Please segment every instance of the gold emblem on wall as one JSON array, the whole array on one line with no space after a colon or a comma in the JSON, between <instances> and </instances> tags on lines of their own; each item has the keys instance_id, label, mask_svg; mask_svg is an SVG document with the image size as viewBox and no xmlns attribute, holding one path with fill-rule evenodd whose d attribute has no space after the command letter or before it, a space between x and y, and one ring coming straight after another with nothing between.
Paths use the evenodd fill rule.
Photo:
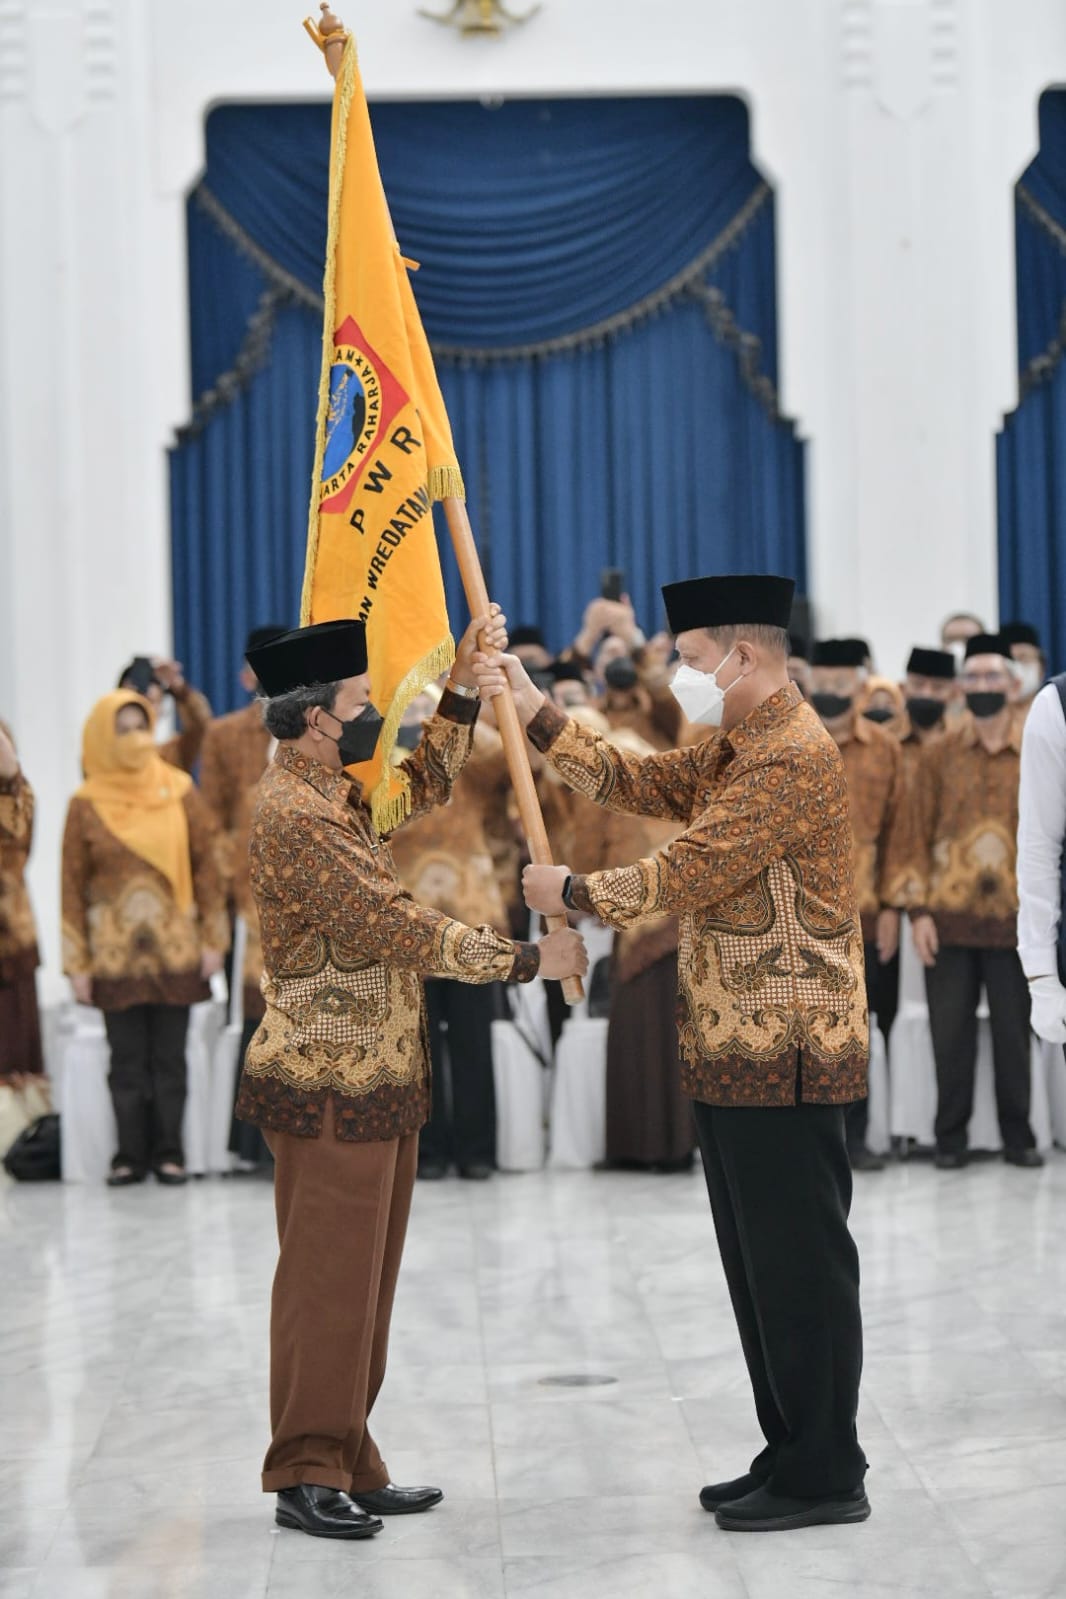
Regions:
<instances>
[{"instance_id":1,"label":"gold emblem on wall","mask_svg":"<svg viewBox=\"0 0 1066 1599\"><path fill-rule=\"evenodd\" d=\"M526 22L542 8L537 3L521 14L509 10L502 0L456 0L450 10L442 13L420 8L420 15L449 27L453 27L465 36L481 35L498 36L508 28Z\"/></svg>"}]
</instances>

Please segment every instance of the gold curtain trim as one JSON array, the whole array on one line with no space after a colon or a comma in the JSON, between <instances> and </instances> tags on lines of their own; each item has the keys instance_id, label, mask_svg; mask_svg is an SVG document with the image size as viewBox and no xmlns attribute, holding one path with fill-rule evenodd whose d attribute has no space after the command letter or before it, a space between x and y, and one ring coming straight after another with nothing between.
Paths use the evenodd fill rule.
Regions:
<instances>
[{"instance_id":1,"label":"gold curtain trim","mask_svg":"<svg viewBox=\"0 0 1066 1599\"><path fill-rule=\"evenodd\" d=\"M658 289L625 310L587 328L552 340L497 349L430 344L434 360L463 365L490 365L498 361L534 360L593 347L617 337L672 305L689 299L702 305L714 335L735 350L744 383L758 399L771 420L782 419L776 385L762 369L762 340L741 328L722 291L703 281L705 273L730 249L735 247L772 196L772 189L763 180L721 232L696 258ZM210 414L228 402L265 358L274 315L281 304L292 301L323 314L325 301L283 268L251 238L203 182L194 193L194 199L241 252L257 266L275 287L262 298L269 306L269 325L257 329L257 338L241 348L236 361L196 403L191 425L178 431L178 440L203 426ZM1066 232L1059 230L1066 250ZM1052 230L1058 226L1048 217Z\"/></svg>"},{"instance_id":2,"label":"gold curtain trim","mask_svg":"<svg viewBox=\"0 0 1066 1599\"><path fill-rule=\"evenodd\" d=\"M534 343L504 347L466 347L433 343L434 358L449 362L476 364L544 358L593 346L608 341L665 309L696 286L700 277L740 240L772 195L769 185L761 182L722 231L689 263L664 284L631 306L597 323L573 333Z\"/></svg>"},{"instance_id":3,"label":"gold curtain trim","mask_svg":"<svg viewBox=\"0 0 1066 1599\"><path fill-rule=\"evenodd\" d=\"M293 300L319 312L323 310L323 296L310 289L299 279L282 267L277 261L258 245L215 196L205 182L201 182L193 192L193 200L212 220L223 234L231 240L242 254L252 261L277 288L286 292Z\"/></svg>"}]
</instances>

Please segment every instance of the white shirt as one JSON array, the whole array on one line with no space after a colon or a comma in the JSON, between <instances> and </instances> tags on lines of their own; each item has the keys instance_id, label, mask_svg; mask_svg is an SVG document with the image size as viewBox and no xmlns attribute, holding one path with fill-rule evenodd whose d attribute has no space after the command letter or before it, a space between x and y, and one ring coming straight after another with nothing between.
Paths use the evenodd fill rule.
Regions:
<instances>
[{"instance_id":1,"label":"white shirt","mask_svg":"<svg viewBox=\"0 0 1066 1599\"><path fill-rule=\"evenodd\" d=\"M1027 978L1058 974L1057 946L1062 910L1061 860L1066 837L1066 719L1056 687L1048 684L1035 696L1024 729L1021 752L1017 873L1020 906L1018 924L1018 951Z\"/></svg>"}]
</instances>

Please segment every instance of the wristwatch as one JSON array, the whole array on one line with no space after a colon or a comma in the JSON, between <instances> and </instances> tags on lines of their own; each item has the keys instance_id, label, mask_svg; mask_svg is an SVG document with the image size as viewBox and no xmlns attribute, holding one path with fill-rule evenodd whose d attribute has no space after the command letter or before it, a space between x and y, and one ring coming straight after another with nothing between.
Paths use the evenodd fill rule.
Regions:
<instances>
[{"instance_id":1,"label":"wristwatch","mask_svg":"<svg viewBox=\"0 0 1066 1599\"><path fill-rule=\"evenodd\" d=\"M574 911L577 909L572 898L572 887L574 879L572 873L565 878L561 893L561 898L564 905L569 910Z\"/></svg>"},{"instance_id":2,"label":"wristwatch","mask_svg":"<svg viewBox=\"0 0 1066 1599\"><path fill-rule=\"evenodd\" d=\"M447 690L462 698L469 699L477 699L481 696L478 688L460 684L449 677L446 686Z\"/></svg>"}]
</instances>

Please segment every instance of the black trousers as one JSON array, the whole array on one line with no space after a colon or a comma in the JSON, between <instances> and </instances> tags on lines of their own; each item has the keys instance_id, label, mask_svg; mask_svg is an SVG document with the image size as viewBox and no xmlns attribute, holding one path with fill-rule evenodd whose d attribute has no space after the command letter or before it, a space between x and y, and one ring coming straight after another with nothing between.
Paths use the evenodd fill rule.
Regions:
<instances>
[{"instance_id":1,"label":"black trousers","mask_svg":"<svg viewBox=\"0 0 1066 1599\"><path fill-rule=\"evenodd\" d=\"M863 1480L867 1462L857 1440L856 1419L862 1359L858 1253L848 1228L852 1186L842 1107L802 1104L792 1107L719 1108L696 1102L694 1112L718 1244L766 1447L751 1464L751 1471L775 1493L792 1497L821 1497L857 1487Z\"/></svg>"},{"instance_id":2,"label":"black trousers","mask_svg":"<svg viewBox=\"0 0 1066 1599\"><path fill-rule=\"evenodd\" d=\"M260 1129L238 1118L234 1108L228 1145L229 1152L246 1162L253 1162L264 1167L273 1165L273 1156ZM244 1017L234 1084L234 1107L239 1096L246 1052L260 1024L260 1019Z\"/></svg>"},{"instance_id":3,"label":"black trousers","mask_svg":"<svg viewBox=\"0 0 1066 1599\"><path fill-rule=\"evenodd\" d=\"M482 1164L495 1167L496 1120L490 1025L498 1013L497 985L473 985L435 978L425 982L433 1074L431 1117L419 1136L419 1160L447 1163L453 1161L461 1167Z\"/></svg>"},{"instance_id":4,"label":"black trousers","mask_svg":"<svg viewBox=\"0 0 1066 1599\"><path fill-rule=\"evenodd\" d=\"M186 1043L190 1007L149 1004L104 1013L111 1058L109 1085L117 1124L118 1148L112 1166L128 1166L140 1174L165 1162L184 1164L182 1128L187 1086Z\"/></svg>"},{"instance_id":5,"label":"black trousers","mask_svg":"<svg viewBox=\"0 0 1066 1599\"><path fill-rule=\"evenodd\" d=\"M967 1130L973 1107L978 1035L977 1013L982 983L988 996L998 1119L1004 1145L1011 1150L1036 1147L1029 1119L1031 1084L1030 1035L1030 1001L1028 987L1016 950L942 946L933 967L926 969L925 978L938 1086L938 1106L935 1126L937 1149L949 1153L960 1153L967 1148Z\"/></svg>"},{"instance_id":6,"label":"black trousers","mask_svg":"<svg viewBox=\"0 0 1066 1599\"><path fill-rule=\"evenodd\" d=\"M891 1028L898 1010L900 962L899 952L887 963L879 961L876 943L864 945L865 972L869 1010L877 1019L878 1027L887 1045Z\"/></svg>"},{"instance_id":7,"label":"black trousers","mask_svg":"<svg viewBox=\"0 0 1066 1599\"><path fill-rule=\"evenodd\" d=\"M867 943L864 947L865 979L870 1013L876 1016L878 1027L887 1047L889 1036L898 1008L899 980L900 965L898 951L891 961L883 964L879 961L876 943ZM847 1107L846 1114L847 1143L850 1149L855 1150L865 1148L868 1125L868 1100L864 1098Z\"/></svg>"}]
</instances>

